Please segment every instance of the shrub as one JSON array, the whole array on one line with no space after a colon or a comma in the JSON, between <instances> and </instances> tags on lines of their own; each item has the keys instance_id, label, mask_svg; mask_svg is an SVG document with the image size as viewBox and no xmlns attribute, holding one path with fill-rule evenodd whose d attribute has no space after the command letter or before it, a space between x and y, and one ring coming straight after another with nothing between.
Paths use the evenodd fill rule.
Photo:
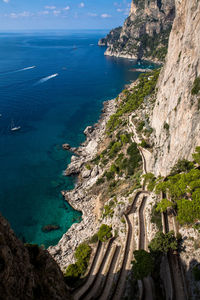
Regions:
<instances>
[{"instance_id":1,"label":"shrub","mask_svg":"<svg viewBox=\"0 0 200 300\"><path fill-rule=\"evenodd\" d=\"M115 157L117 153L118 153L122 146L121 142L115 142L112 146L109 152L109 157L111 158Z\"/></svg>"},{"instance_id":2,"label":"shrub","mask_svg":"<svg viewBox=\"0 0 200 300\"><path fill-rule=\"evenodd\" d=\"M122 134L120 137L121 142L124 144L126 144L130 142L130 135L128 134Z\"/></svg>"},{"instance_id":3,"label":"shrub","mask_svg":"<svg viewBox=\"0 0 200 300\"><path fill-rule=\"evenodd\" d=\"M129 159L125 161L124 162L127 168L128 174L129 175L133 175L135 170L139 165L139 164L142 160L140 153L137 147L137 145L136 143L132 143L127 150L127 154L129 155Z\"/></svg>"},{"instance_id":4,"label":"shrub","mask_svg":"<svg viewBox=\"0 0 200 300\"><path fill-rule=\"evenodd\" d=\"M143 139L140 145L142 148L150 148L150 145L144 140Z\"/></svg>"},{"instance_id":5,"label":"shrub","mask_svg":"<svg viewBox=\"0 0 200 300\"><path fill-rule=\"evenodd\" d=\"M196 169L193 169L186 173L177 174L173 176L169 176L165 182L158 183L155 190L158 195L161 191L168 194L170 198L173 203L173 205L177 210L178 214L177 219L181 225L187 224L191 224L200 218L200 170Z\"/></svg>"},{"instance_id":6,"label":"shrub","mask_svg":"<svg viewBox=\"0 0 200 300\"><path fill-rule=\"evenodd\" d=\"M144 126L145 126L145 122L143 121L139 122L139 125L137 127L138 132L139 131L142 131Z\"/></svg>"},{"instance_id":7,"label":"shrub","mask_svg":"<svg viewBox=\"0 0 200 300\"><path fill-rule=\"evenodd\" d=\"M105 182L105 179L103 177L99 178L96 182L96 185L100 185Z\"/></svg>"},{"instance_id":8,"label":"shrub","mask_svg":"<svg viewBox=\"0 0 200 300\"><path fill-rule=\"evenodd\" d=\"M182 172L186 172L192 169L193 169L194 165L193 163L185 159L181 160L178 160L178 161L171 170L171 171L170 175L174 175L178 174Z\"/></svg>"},{"instance_id":9,"label":"shrub","mask_svg":"<svg viewBox=\"0 0 200 300\"><path fill-rule=\"evenodd\" d=\"M158 232L153 240L150 242L149 247L150 251L153 252L158 252L167 253L170 249L175 250L177 250L178 246L178 243L174 235L174 232L171 231L171 232L165 234L161 232Z\"/></svg>"},{"instance_id":10,"label":"shrub","mask_svg":"<svg viewBox=\"0 0 200 300\"><path fill-rule=\"evenodd\" d=\"M151 222L155 224L156 224L156 225L161 232L162 230L162 218L160 212L159 212L156 210L157 206L157 204L156 204L152 207L151 216Z\"/></svg>"},{"instance_id":11,"label":"shrub","mask_svg":"<svg viewBox=\"0 0 200 300\"><path fill-rule=\"evenodd\" d=\"M76 248L75 253L76 263L74 264L69 265L64 274L68 283L71 284L75 283L76 280L80 278L80 276L84 275L87 269L91 253L92 249L91 248L88 244L84 243L82 243Z\"/></svg>"},{"instance_id":12,"label":"shrub","mask_svg":"<svg viewBox=\"0 0 200 300\"><path fill-rule=\"evenodd\" d=\"M168 208L173 207L173 203L170 201L166 199L162 199L157 205L156 211L159 212L166 212Z\"/></svg>"},{"instance_id":13,"label":"shrub","mask_svg":"<svg viewBox=\"0 0 200 300\"><path fill-rule=\"evenodd\" d=\"M195 153L191 156L193 156L194 161L200 165L200 146L198 146L197 148L196 146Z\"/></svg>"},{"instance_id":14,"label":"shrub","mask_svg":"<svg viewBox=\"0 0 200 300\"><path fill-rule=\"evenodd\" d=\"M98 237L97 233L93 235L90 239L90 243L97 243L98 241Z\"/></svg>"},{"instance_id":15,"label":"shrub","mask_svg":"<svg viewBox=\"0 0 200 300\"><path fill-rule=\"evenodd\" d=\"M78 261L83 261L88 262L90 257L91 252L91 248L88 244L84 243L81 244L76 248L75 253L75 257L77 260Z\"/></svg>"},{"instance_id":16,"label":"shrub","mask_svg":"<svg viewBox=\"0 0 200 300\"><path fill-rule=\"evenodd\" d=\"M104 224L102 224L97 234L98 236L98 238L101 242L105 242L106 241L112 237L112 227Z\"/></svg>"},{"instance_id":17,"label":"shrub","mask_svg":"<svg viewBox=\"0 0 200 300\"><path fill-rule=\"evenodd\" d=\"M87 170L91 170L91 168L90 164L86 164L85 166Z\"/></svg>"},{"instance_id":18,"label":"shrub","mask_svg":"<svg viewBox=\"0 0 200 300\"><path fill-rule=\"evenodd\" d=\"M76 263L74 264L70 264L66 270L64 276L72 279L73 278L78 278L80 275L79 268L77 264Z\"/></svg>"},{"instance_id":19,"label":"shrub","mask_svg":"<svg viewBox=\"0 0 200 300\"><path fill-rule=\"evenodd\" d=\"M156 176L155 178L154 174L150 173L148 173L143 176L145 180L145 184L148 183L147 187L148 191L153 191L155 187L156 183Z\"/></svg>"},{"instance_id":20,"label":"shrub","mask_svg":"<svg viewBox=\"0 0 200 300\"><path fill-rule=\"evenodd\" d=\"M164 124L164 130L165 128L168 132L170 127L169 125L166 121Z\"/></svg>"},{"instance_id":21,"label":"shrub","mask_svg":"<svg viewBox=\"0 0 200 300\"><path fill-rule=\"evenodd\" d=\"M152 271L153 273L154 265L154 261L150 253L149 253L144 250L137 250L133 252L135 260L133 261L132 262L132 269L134 276L135 279L140 280L141 280L151 274Z\"/></svg>"},{"instance_id":22,"label":"shrub","mask_svg":"<svg viewBox=\"0 0 200 300\"><path fill-rule=\"evenodd\" d=\"M155 70L150 73L141 74L139 77L137 86L133 88L131 93L127 93L125 99L120 104L118 109L116 113L111 116L107 124L107 133L109 134L111 133L123 123L122 119L121 118L124 114L132 112L138 108L143 102L146 96L148 96L154 93L156 85L160 71L160 69L156 69L158 70Z\"/></svg>"},{"instance_id":23,"label":"shrub","mask_svg":"<svg viewBox=\"0 0 200 300\"><path fill-rule=\"evenodd\" d=\"M194 81L193 86L191 92L192 95L197 95L199 93L200 89L200 77L197 77Z\"/></svg>"}]
</instances>

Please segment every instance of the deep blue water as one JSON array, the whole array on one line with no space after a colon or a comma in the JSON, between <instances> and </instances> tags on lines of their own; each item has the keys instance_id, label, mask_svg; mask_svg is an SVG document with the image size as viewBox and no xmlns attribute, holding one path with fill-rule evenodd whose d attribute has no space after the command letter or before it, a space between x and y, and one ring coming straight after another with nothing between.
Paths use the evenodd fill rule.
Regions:
<instances>
[{"instance_id":1,"label":"deep blue water","mask_svg":"<svg viewBox=\"0 0 200 300\"><path fill-rule=\"evenodd\" d=\"M98 120L101 110L103 101L113 98L123 89L124 85L137 78L139 74L129 69L137 67L136 63L130 60L105 57L103 54L105 49L97 46L98 39L103 36L105 32L90 32L63 32L0 34L0 115L0 176L0 211L8 219L18 236L27 242L48 245L56 244L66 230L75 222L81 221L81 214L75 211L62 199L60 191L74 188L74 179L64 177L62 173L69 163L71 154L62 150L62 144L66 142L73 146L77 146L84 141L83 131L86 126L91 125ZM48 233L42 232L41 227L48 224L56 224L61 226L60 230ZM16 126L21 126L21 130L16 132L10 131L11 119ZM149 63L144 63L142 67L149 67ZM56 77L49 78L52 74L58 74Z\"/></svg>"}]
</instances>

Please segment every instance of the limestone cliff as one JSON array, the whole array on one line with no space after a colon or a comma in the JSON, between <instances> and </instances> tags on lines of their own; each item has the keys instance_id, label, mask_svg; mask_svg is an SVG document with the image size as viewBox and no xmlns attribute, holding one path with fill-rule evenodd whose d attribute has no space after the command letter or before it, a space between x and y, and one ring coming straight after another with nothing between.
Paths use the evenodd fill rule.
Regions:
<instances>
[{"instance_id":1,"label":"limestone cliff","mask_svg":"<svg viewBox=\"0 0 200 300\"><path fill-rule=\"evenodd\" d=\"M163 61L164 58L167 52L168 39L175 14L174 0L137 0L133 0L132 2L130 14L121 29L112 30L107 36L107 37L99 41L99 45L109 46L108 47L104 55L142 59L147 59L157 61Z\"/></svg>"},{"instance_id":2,"label":"limestone cliff","mask_svg":"<svg viewBox=\"0 0 200 300\"><path fill-rule=\"evenodd\" d=\"M55 300L70 299L68 291L64 282L64 278L58 266L47 251L41 249L35 245L28 245L24 246L22 242L18 240L6 220L0 215L0 300L23 300L30 299Z\"/></svg>"},{"instance_id":3,"label":"limestone cliff","mask_svg":"<svg viewBox=\"0 0 200 300\"><path fill-rule=\"evenodd\" d=\"M191 155L194 151L195 147L200 144L200 96L198 86L200 71L200 2L197 0L176 0L176 15L169 41L169 47L165 65L161 73L158 84L158 90L157 99L154 110L151 123L155 133L154 140L154 146L153 159L150 166L156 175L160 174L163 175L169 174L171 168L179 158L192 159Z\"/></svg>"}]
</instances>

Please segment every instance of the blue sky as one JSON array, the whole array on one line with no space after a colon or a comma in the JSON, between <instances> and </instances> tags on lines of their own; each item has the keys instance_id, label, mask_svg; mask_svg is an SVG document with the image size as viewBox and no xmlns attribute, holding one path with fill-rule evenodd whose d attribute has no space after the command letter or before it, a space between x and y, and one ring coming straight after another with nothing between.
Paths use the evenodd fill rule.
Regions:
<instances>
[{"instance_id":1,"label":"blue sky","mask_svg":"<svg viewBox=\"0 0 200 300\"><path fill-rule=\"evenodd\" d=\"M131 0L53 0L0 0L0 30L37 29L110 29L123 24L125 19L129 13Z\"/></svg>"}]
</instances>

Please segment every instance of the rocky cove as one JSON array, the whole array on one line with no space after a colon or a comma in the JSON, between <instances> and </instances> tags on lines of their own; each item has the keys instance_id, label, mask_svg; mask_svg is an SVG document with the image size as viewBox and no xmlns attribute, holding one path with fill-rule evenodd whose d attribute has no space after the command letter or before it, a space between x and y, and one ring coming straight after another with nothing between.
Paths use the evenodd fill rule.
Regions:
<instances>
[{"instance_id":1,"label":"rocky cove","mask_svg":"<svg viewBox=\"0 0 200 300\"><path fill-rule=\"evenodd\" d=\"M62 238L56 246L49 247L48 251L54 257L61 268L64 271L68 265L74 261L74 252L77 246L82 242L92 237L97 231L98 212L95 214L96 198L87 195L90 188L102 174L103 170L96 165L92 170L86 168L87 163L94 158L98 150L98 148L104 137L107 122L112 114L116 112L116 104L115 99L104 102L102 114L99 122L92 127L87 127L84 132L86 136L86 141L78 148L72 148L67 144L62 145L64 149L74 152L77 156L73 155L65 173L65 176L78 175L78 180L73 191L63 191L61 192L66 201L75 209L82 212L82 221L78 224L73 224L66 234L64 234Z\"/></svg>"}]
</instances>

